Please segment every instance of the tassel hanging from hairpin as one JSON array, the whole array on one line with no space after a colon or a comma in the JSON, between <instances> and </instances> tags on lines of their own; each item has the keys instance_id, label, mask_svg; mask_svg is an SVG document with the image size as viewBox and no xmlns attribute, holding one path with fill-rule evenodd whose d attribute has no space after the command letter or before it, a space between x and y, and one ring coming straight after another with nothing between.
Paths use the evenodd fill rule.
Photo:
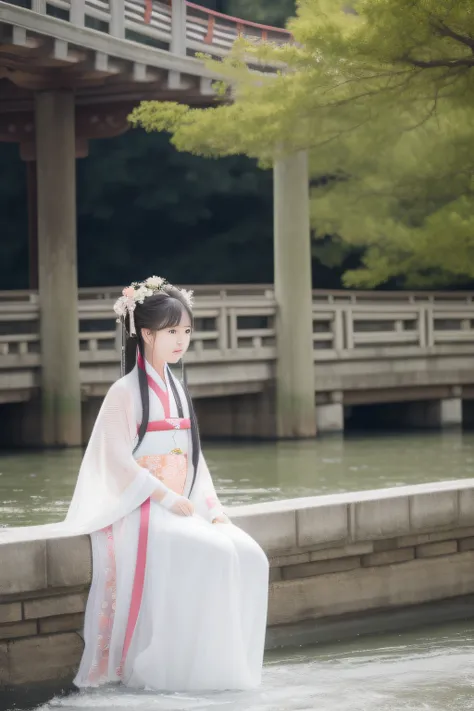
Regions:
<instances>
[{"instance_id":1,"label":"tassel hanging from hairpin","mask_svg":"<svg viewBox=\"0 0 474 711\"><path fill-rule=\"evenodd\" d=\"M124 322L122 320L121 348L121 376L122 378L125 374L125 369L126 365L125 361L126 345L126 331Z\"/></svg>"}]
</instances>

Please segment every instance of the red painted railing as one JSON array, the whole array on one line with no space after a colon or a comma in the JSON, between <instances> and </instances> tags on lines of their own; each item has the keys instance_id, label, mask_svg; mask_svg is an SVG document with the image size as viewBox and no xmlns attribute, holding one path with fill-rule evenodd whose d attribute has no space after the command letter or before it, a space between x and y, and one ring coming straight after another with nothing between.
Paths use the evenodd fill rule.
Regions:
<instances>
[{"instance_id":1,"label":"red painted railing","mask_svg":"<svg viewBox=\"0 0 474 711\"><path fill-rule=\"evenodd\" d=\"M279 36L280 41L291 41L292 37L291 33L287 30L250 21L228 15L203 7L190 1L186 1L187 8L193 11L193 15L196 13L207 16L207 31L204 41L210 45L213 41L215 26L219 24L219 20L228 25L234 25L238 36L240 36L249 30L248 34L259 36L265 42L268 38L269 34L274 34ZM145 0L145 22L149 23L151 19L153 0ZM167 0L167 4L171 5L172 0Z\"/></svg>"}]
</instances>

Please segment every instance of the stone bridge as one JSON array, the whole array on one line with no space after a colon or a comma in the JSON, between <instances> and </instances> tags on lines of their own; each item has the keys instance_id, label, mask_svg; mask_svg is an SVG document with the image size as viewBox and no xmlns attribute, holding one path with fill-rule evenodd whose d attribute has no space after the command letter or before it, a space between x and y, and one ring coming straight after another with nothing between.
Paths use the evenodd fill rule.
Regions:
<instances>
[{"instance_id":1,"label":"stone bridge","mask_svg":"<svg viewBox=\"0 0 474 711\"><path fill-rule=\"evenodd\" d=\"M393 407L381 409L381 415L415 426L443 426L461 423L463 411L474 398L474 372L471 359L474 352L473 293L390 293L314 291L312 307L312 357L314 373L316 413L320 431L341 431L353 407L391 403ZM274 396L279 337L276 315L277 306L273 286L196 286L196 327L190 351L186 357L190 387L197 403L203 434L217 436L275 436ZM40 311L37 292L0 292L0 401L8 412L24 413L5 418L17 427L34 407L41 389L42 361L40 342ZM79 289L79 350L81 395L85 417L85 437L102 397L110 385L119 375L119 338L112 308L113 302L120 292L119 288ZM27 442L31 421L21 436L21 441Z\"/></svg>"}]
</instances>

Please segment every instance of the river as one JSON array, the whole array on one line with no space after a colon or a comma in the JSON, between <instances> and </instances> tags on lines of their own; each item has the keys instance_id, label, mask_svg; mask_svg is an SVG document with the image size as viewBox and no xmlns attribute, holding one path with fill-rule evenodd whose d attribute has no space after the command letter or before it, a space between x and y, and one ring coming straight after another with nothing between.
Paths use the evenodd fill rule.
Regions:
<instances>
[{"instance_id":1,"label":"river","mask_svg":"<svg viewBox=\"0 0 474 711\"><path fill-rule=\"evenodd\" d=\"M232 505L354 490L371 489L417 483L474 477L474 432L455 432L440 433L392 434L336 436L301 442L204 444L203 449L222 501L227 505ZM81 449L0 453L0 524L11 526L37 524L61 520L66 512L81 461Z\"/></svg>"},{"instance_id":2,"label":"river","mask_svg":"<svg viewBox=\"0 0 474 711\"><path fill-rule=\"evenodd\" d=\"M393 634L389 634L299 649L273 651L266 654L262 686L257 691L206 695L134 693L115 688L51 699L40 711L96 711L102 709L113 711L289 711L466 711L474 709L474 620ZM227 504L239 504L326 493L474 477L474 433L448 432L440 433L331 437L302 442L228 444L204 443L204 451L222 500ZM81 450L1 453L0 458L0 523L9 526L43 523L62 519L67 508L81 459Z\"/></svg>"}]
</instances>

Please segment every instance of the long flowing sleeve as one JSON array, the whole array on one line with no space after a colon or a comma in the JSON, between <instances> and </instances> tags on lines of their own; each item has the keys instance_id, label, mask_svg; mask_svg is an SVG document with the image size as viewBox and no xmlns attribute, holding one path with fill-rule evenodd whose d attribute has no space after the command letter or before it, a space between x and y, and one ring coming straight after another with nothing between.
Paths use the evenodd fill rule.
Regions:
<instances>
[{"instance_id":1,"label":"long flowing sleeve","mask_svg":"<svg viewBox=\"0 0 474 711\"><path fill-rule=\"evenodd\" d=\"M199 460L198 473L196 480L196 485L191 498L195 506L197 513L207 520L211 521L219 515L225 514L224 509L218 498L213 481L203 454L201 451Z\"/></svg>"},{"instance_id":2,"label":"long flowing sleeve","mask_svg":"<svg viewBox=\"0 0 474 711\"><path fill-rule=\"evenodd\" d=\"M132 393L125 377L114 383L106 395L95 424L82 462L76 487L65 522L68 526L85 533L103 528L123 517L142 504L154 491L162 489L164 494L169 491L166 486L136 462L133 456L133 445L136 434L136 420L134 414Z\"/></svg>"}]
</instances>

